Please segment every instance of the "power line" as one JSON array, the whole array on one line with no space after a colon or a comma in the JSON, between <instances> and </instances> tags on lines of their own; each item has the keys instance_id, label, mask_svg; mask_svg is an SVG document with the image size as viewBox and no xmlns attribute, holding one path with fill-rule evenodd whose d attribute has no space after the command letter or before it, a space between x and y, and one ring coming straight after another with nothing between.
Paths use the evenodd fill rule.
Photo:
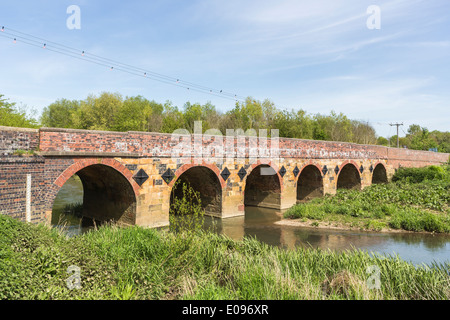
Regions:
<instances>
[{"instance_id":1,"label":"power line","mask_svg":"<svg viewBox=\"0 0 450 320\"><path fill-rule=\"evenodd\" d=\"M246 97L220 90L190 82L184 80L130 65L119 61L99 56L91 53L42 38L16 30L2 26L0 36L11 39L15 43L20 42L32 46L37 47L60 54L99 65L114 70L122 71L127 73L163 83L190 90L215 96L226 99L237 101L245 101Z\"/></svg>"}]
</instances>

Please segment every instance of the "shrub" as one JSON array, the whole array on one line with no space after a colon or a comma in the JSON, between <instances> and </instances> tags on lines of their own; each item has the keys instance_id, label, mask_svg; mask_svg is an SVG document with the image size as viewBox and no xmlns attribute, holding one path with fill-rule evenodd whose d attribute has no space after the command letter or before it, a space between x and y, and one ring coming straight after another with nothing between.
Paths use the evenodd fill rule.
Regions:
<instances>
[{"instance_id":1,"label":"shrub","mask_svg":"<svg viewBox=\"0 0 450 320\"><path fill-rule=\"evenodd\" d=\"M405 180L409 182L415 183L419 183L425 180L444 180L449 178L447 166L437 166L433 165L428 167L418 168L400 168L394 175L392 181L396 181Z\"/></svg>"},{"instance_id":2,"label":"shrub","mask_svg":"<svg viewBox=\"0 0 450 320\"><path fill-rule=\"evenodd\" d=\"M411 209L404 210L398 210L396 214L393 215L389 223L392 228L398 229L402 229L410 231L415 231L419 232L421 231L436 232L440 233L445 232L449 232L450 230L449 226L450 220L448 216L434 214L429 212L427 212Z\"/></svg>"}]
</instances>

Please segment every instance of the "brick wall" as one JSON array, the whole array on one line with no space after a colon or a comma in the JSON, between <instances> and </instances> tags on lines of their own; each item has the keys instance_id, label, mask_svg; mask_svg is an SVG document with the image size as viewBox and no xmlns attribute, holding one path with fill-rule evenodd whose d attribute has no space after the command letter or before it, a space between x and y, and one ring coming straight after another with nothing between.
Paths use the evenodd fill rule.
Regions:
<instances>
[{"instance_id":1,"label":"brick wall","mask_svg":"<svg viewBox=\"0 0 450 320\"><path fill-rule=\"evenodd\" d=\"M39 143L39 130L37 129L17 128L0 126L0 156L8 155L14 153L14 151L21 149L24 150L37 150Z\"/></svg>"},{"instance_id":2,"label":"brick wall","mask_svg":"<svg viewBox=\"0 0 450 320\"><path fill-rule=\"evenodd\" d=\"M48 182L45 177L44 171L44 159L40 157L28 157L4 156L0 158L0 212L21 220L25 220L26 208L27 174L31 176L31 195L30 200L31 208L31 222L41 221L44 209L48 204L42 193L48 186Z\"/></svg>"},{"instance_id":3,"label":"brick wall","mask_svg":"<svg viewBox=\"0 0 450 320\"><path fill-rule=\"evenodd\" d=\"M101 152L135 154L146 157L172 157L174 149L179 156L197 156L208 157L220 154L224 157L244 157L273 158L274 154L270 147L273 142L273 149L280 150L275 155L281 158L304 159L333 159L388 160L393 167L404 166L421 166L447 162L450 154L392 148L373 145L363 145L351 143L279 138L278 145L270 139L263 143L263 148L258 148L258 143L256 139L233 138L229 144L225 137L217 136L176 135L157 133L129 132L110 132L64 129L42 128L40 132L40 150L47 152ZM221 144L224 148L218 148Z\"/></svg>"}]
</instances>

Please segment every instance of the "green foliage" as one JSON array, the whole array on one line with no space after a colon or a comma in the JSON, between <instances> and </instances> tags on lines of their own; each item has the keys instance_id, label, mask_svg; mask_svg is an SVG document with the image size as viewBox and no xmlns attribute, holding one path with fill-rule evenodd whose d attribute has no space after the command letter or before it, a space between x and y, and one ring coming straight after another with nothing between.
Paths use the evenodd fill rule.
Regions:
<instances>
[{"instance_id":1,"label":"green foliage","mask_svg":"<svg viewBox=\"0 0 450 320\"><path fill-rule=\"evenodd\" d=\"M75 128L74 119L74 114L77 113L80 106L80 102L76 100L59 99L47 107L45 107L42 113L40 120L41 124L46 127L63 128Z\"/></svg>"},{"instance_id":2,"label":"green foliage","mask_svg":"<svg viewBox=\"0 0 450 320\"><path fill-rule=\"evenodd\" d=\"M392 217L389 223L392 228L419 232L423 231L445 233L450 233L450 217L447 215L437 215L432 213L410 208L402 210L398 210Z\"/></svg>"},{"instance_id":3,"label":"green foliage","mask_svg":"<svg viewBox=\"0 0 450 320\"><path fill-rule=\"evenodd\" d=\"M13 155L22 156L27 155L31 156L35 154L35 150L28 150L18 149L13 152Z\"/></svg>"},{"instance_id":4,"label":"green foliage","mask_svg":"<svg viewBox=\"0 0 450 320\"><path fill-rule=\"evenodd\" d=\"M375 144L385 146L389 146L389 142L388 139L387 139L383 137L378 137L377 139L377 143Z\"/></svg>"},{"instance_id":5,"label":"green foliage","mask_svg":"<svg viewBox=\"0 0 450 320\"><path fill-rule=\"evenodd\" d=\"M386 184L376 184L365 188L361 191L357 190L338 190L335 196L327 195L322 198L317 198L310 202L298 204L289 209L284 213L284 217L294 219L303 218L321 221L334 221L358 224L362 229L380 230L381 226L412 231L421 231L445 233L450 233L450 173L449 165L443 166L432 166L421 168L403 168L397 171L393 182Z\"/></svg>"},{"instance_id":6,"label":"green foliage","mask_svg":"<svg viewBox=\"0 0 450 320\"><path fill-rule=\"evenodd\" d=\"M103 226L98 229L70 239L45 227L27 224L5 216L0 216L0 299L32 300L67 299L105 299L109 300L142 299L239 299L243 300L328 299L387 299L402 300L417 299L446 300L450 299L448 265L437 264L432 267L417 267L396 257L384 256L372 256L367 252L354 250L341 253L317 249L303 248L288 250L270 246L251 239L236 241L213 233L195 233L189 246L179 250L175 250L179 244L176 233L138 227L121 228L114 226ZM70 290L65 283L69 276L67 269L71 264L80 267L81 288ZM367 285L367 267L376 265L380 271L380 289L369 289Z\"/></svg>"},{"instance_id":7,"label":"green foliage","mask_svg":"<svg viewBox=\"0 0 450 320\"><path fill-rule=\"evenodd\" d=\"M450 132L441 132L436 130L431 132L426 128L420 126L416 124L411 124L408 129L406 136L399 138L400 147L405 147L409 149L418 150L422 150L427 151L433 148L437 148L437 152L450 153ZM390 145L394 147L397 145L397 135L390 137ZM389 145L384 143L385 138L379 137L383 139L376 144L385 145Z\"/></svg>"},{"instance_id":8,"label":"green foliage","mask_svg":"<svg viewBox=\"0 0 450 320\"><path fill-rule=\"evenodd\" d=\"M399 168L394 175L392 180L395 181L406 180L407 182L418 183L427 180L450 180L449 169L450 166L445 167L443 166L438 166L432 165L434 166L430 166L423 168Z\"/></svg>"},{"instance_id":9,"label":"green foliage","mask_svg":"<svg viewBox=\"0 0 450 320\"><path fill-rule=\"evenodd\" d=\"M199 192L195 191L188 183L177 180L172 189L175 190L181 188L181 194L177 195L173 192L171 196L171 204L169 212L169 222L172 230L176 232L186 233L197 232L201 230L204 222L204 210L201 203L201 197Z\"/></svg>"},{"instance_id":10,"label":"green foliage","mask_svg":"<svg viewBox=\"0 0 450 320\"><path fill-rule=\"evenodd\" d=\"M141 96L128 97L124 98L118 93L101 92L98 96L90 94L85 100L74 100L60 99L44 108L40 120L43 126L51 127L113 131L134 131L172 133L178 129L184 129L193 134L195 121L202 121L203 134L208 129L215 129L225 135L227 129L240 129L246 132L253 130L258 134L258 129L267 129L269 137L272 129L279 129L279 137L322 140L332 140L368 144L376 144L375 130L367 123L348 119L343 113L338 114L333 111L328 115L316 114L309 114L303 110L292 110L278 109L271 100L260 101L249 97L243 102L236 102L233 108L227 112L221 114L210 101L204 104L186 102L181 109L167 101L163 104L148 100ZM38 126L37 122L31 119L26 118L25 114L12 109L13 104L9 104L4 100L0 100L3 106L0 111L5 110L10 114L6 117L2 116L3 121L0 125L23 126ZM22 123L15 118L23 119Z\"/></svg>"},{"instance_id":11,"label":"green foliage","mask_svg":"<svg viewBox=\"0 0 450 320\"><path fill-rule=\"evenodd\" d=\"M38 124L36 120L32 117L28 115L26 111L26 107L18 107L15 103L11 103L6 100L8 99L2 98L5 96L0 94L0 126L20 127L33 128L37 128Z\"/></svg>"}]
</instances>

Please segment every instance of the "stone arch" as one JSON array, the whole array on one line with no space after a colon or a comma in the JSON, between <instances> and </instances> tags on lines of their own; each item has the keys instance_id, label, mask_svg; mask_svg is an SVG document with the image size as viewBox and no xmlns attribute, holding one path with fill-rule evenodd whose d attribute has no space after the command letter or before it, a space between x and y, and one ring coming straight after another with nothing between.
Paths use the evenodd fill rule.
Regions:
<instances>
[{"instance_id":1,"label":"stone arch","mask_svg":"<svg viewBox=\"0 0 450 320\"><path fill-rule=\"evenodd\" d=\"M297 201L306 201L314 198L323 196L324 192L322 173L319 167L313 164L306 164L301 170L298 176L297 185Z\"/></svg>"},{"instance_id":2,"label":"stone arch","mask_svg":"<svg viewBox=\"0 0 450 320\"><path fill-rule=\"evenodd\" d=\"M79 159L61 174L54 183L59 189L75 174L80 178L83 186L83 203L82 216L98 223L114 221L122 225L134 225L136 222L136 209L137 197L139 194L139 187L132 178L132 173L124 165L113 159Z\"/></svg>"},{"instance_id":3,"label":"stone arch","mask_svg":"<svg viewBox=\"0 0 450 320\"><path fill-rule=\"evenodd\" d=\"M385 166L380 162L376 164L372 173L372 184L388 183L387 172Z\"/></svg>"},{"instance_id":4,"label":"stone arch","mask_svg":"<svg viewBox=\"0 0 450 320\"><path fill-rule=\"evenodd\" d=\"M222 210L222 190L224 181L218 174L218 168L211 165L196 165L190 164L180 167L175 173L176 179L172 180L169 186L172 188L170 197L171 205L175 197L182 197L183 193L183 184L187 184L200 194L201 205L207 215L217 216L221 216Z\"/></svg>"},{"instance_id":5,"label":"stone arch","mask_svg":"<svg viewBox=\"0 0 450 320\"><path fill-rule=\"evenodd\" d=\"M360 173L356 164L354 161L347 161L342 164L337 178L337 186L336 184L337 189L356 189L361 190L361 178Z\"/></svg>"},{"instance_id":6,"label":"stone arch","mask_svg":"<svg viewBox=\"0 0 450 320\"><path fill-rule=\"evenodd\" d=\"M278 172L271 165L263 163L257 163L247 175L245 180L244 199L244 205L280 209L281 204L282 181Z\"/></svg>"}]
</instances>

